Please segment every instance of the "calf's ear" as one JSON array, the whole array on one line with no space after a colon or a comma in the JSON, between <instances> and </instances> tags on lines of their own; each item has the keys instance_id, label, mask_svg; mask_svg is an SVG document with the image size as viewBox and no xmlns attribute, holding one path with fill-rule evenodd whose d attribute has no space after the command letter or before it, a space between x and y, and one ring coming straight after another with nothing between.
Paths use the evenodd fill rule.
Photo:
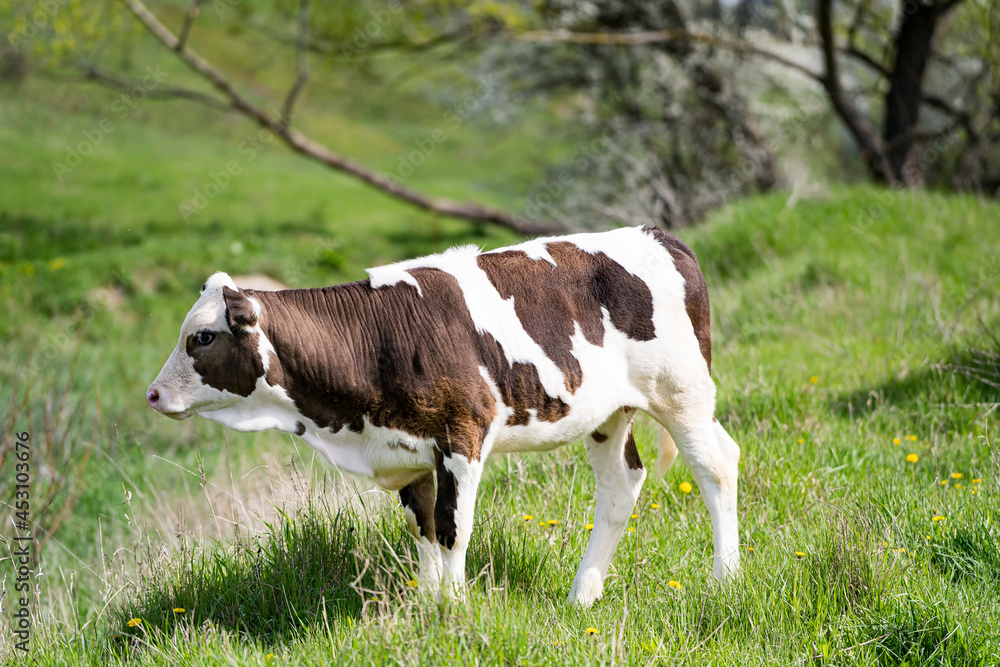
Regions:
<instances>
[{"instance_id":1,"label":"calf's ear","mask_svg":"<svg viewBox=\"0 0 1000 667\"><path fill-rule=\"evenodd\" d=\"M233 334L237 335L247 328L252 327L258 323L258 314L255 305L244 291L231 289L227 286L223 286L223 294L226 305L226 314L227 322Z\"/></svg>"}]
</instances>

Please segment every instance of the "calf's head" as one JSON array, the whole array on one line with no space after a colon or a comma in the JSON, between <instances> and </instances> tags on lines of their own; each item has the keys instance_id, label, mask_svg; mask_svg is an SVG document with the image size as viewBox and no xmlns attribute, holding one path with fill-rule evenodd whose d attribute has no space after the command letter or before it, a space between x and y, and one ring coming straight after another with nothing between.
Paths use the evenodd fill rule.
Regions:
<instances>
[{"instance_id":1,"label":"calf's head","mask_svg":"<svg viewBox=\"0 0 1000 667\"><path fill-rule=\"evenodd\" d=\"M195 414L210 417L213 412L234 406L253 393L258 381L266 372L265 347L270 347L260 330L261 305L249 292L241 291L227 274L219 272L213 275L204 285L200 296L184 320L177 345L146 394L148 405L170 418L183 419Z\"/></svg>"}]
</instances>

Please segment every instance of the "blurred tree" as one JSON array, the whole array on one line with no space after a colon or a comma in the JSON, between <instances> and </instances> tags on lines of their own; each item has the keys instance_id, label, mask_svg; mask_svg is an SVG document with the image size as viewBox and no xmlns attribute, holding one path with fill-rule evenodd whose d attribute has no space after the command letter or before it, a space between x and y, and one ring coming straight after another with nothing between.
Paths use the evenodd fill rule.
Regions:
<instances>
[{"instance_id":1,"label":"blurred tree","mask_svg":"<svg viewBox=\"0 0 1000 667\"><path fill-rule=\"evenodd\" d=\"M886 17L864 0L858 0L843 52L874 74L884 94L882 100L881 147L868 147L868 155L878 155L875 148L881 148L885 162L868 161L875 180L907 186L928 183L996 194L1000 181L1000 155L997 151L1000 128L1000 5L988 0L899 0L894 15ZM820 0L817 17L823 43L834 43L832 31L822 28L828 20L831 24L829 0ZM871 55L870 49L889 36L889 47L879 56ZM832 50L824 48L828 68Z\"/></svg>"},{"instance_id":2,"label":"blurred tree","mask_svg":"<svg viewBox=\"0 0 1000 667\"><path fill-rule=\"evenodd\" d=\"M4 60L12 63L28 54L50 67L68 63L89 79L125 91L134 89L138 81L108 70L101 60L106 60L108 42L128 42L133 22L126 21L128 14L215 90L211 94L194 89L160 85L145 92L148 97L189 99L223 110L238 112L273 133L294 151L339 172L345 173L413 206L441 215L501 225L523 234L553 231L551 227L472 202L459 202L423 194L390 177L336 153L293 127L294 108L310 76L308 54L318 48L313 33L315 24L321 36L337 35L341 38L338 56L352 57L352 50L365 51L377 41L383 45L387 40L416 49L421 43L395 15L403 13L402 5L396 2L373 11L365 7L367 20L359 14L362 3L324 4L312 8L310 0L300 0L293 6L280 0L271 8L270 19L293 13L295 73L281 104L273 109L252 100L228 75L192 49L188 43L192 28L207 2L194 0L184 13L176 35L140 0L121 0L126 14L116 5L68 0L39 0L22 4L1 0L0 17L13 26L6 40L15 53ZM242 0L214 0L209 6L222 19L250 20L265 13L256 4ZM463 14L474 15L475 2L463 7ZM444 0L441 8L447 17L450 4ZM414 20L417 31L424 24Z\"/></svg>"},{"instance_id":3,"label":"blurred tree","mask_svg":"<svg viewBox=\"0 0 1000 667\"><path fill-rule=\"evenodd\" d=\"M966 114L939 96L927 97L925 82L927 69L935 57L947 58L937 32L951 11L964 0L900 0L891 39L892 49L884 60L871 56L859 42L859 33L871 30L871 1L858 0L848 35L847 53L866 65L881 79L879 89L884 89L882 131L878 134L852 101L847 98L840 80L839 50L835 34L832 0L817 0L817 25L826 69L822 81L833 106L863 151L862 154L875 180L891 184L912 185L923 183L926 167L920 160L919 144L930 137L921 133L919 125L920 108L927 103L954 119L957 126ZM942 135L951 132L953 128L946 128ZM966 121L967 129L976 134Z\"/></svg>"},{"instance_id":4,"label":"blurred tree","mask_svg":"<svg viewBox=\"0 0 1000 667\"><path fill-rule=\"evenodd\" d=\"M616 25L614 21L591 20L591 25L561 26L531 37L541 41L640 49L659 46L669 53L682 53L693 75L690 45L695 44L704 58L721 51L767 60L803 74L821 86L833 111L858 145L858 156L875 181L895 186L933 185L973 190L997 196L1000 185L1000 4L993 0L857 0L840 3L850 10L851 22L838 24L832 0L815 0L815 16L795 12L788 3L775 2L769 11L757 0L743 0L720 13L709 3L698 31L678 20L669 25ZM723 69L734 100L743 97L753 74L735 62L715 61ZM811 67L817 49L824 69L819 73ZM598 17L622 3L601 3ZM673 17L681 14L673 0L656 6L672 8ZM684 109L696 119L696 129L705 119L690 108ZM739 130L740 122L732 116L732 129ZM707 90L715 88L710 77ZM741 114L749 123L754 117ZM582 14L578 3L574 14Z\"/></svg>"},{"instance_id":5,"label":"blurred tree","mask_svg":"<svg viewBox=\"0 0 1000 667\"><path fill-rule=\"evenodd\" d=\"M698 220L710 209L741 195L773 188L784 179L775 147L796 134L820 146L805 119L820 113L803 96L818 91L858 148L842 152L835 136L824 144L830 154L851 155L875 181L899 186L933 185L996 193L1000 185L1000 4L994 0L693 0L559 0L496 2L489 0L423 0L411 3L358 0L310 4L309 0L193 0L180 15L172 4L159 11L174 18L174 32L140 0L109 4L67 0L0 1L0 20L13 27L0 62L9 79L24 75L26 53L32 63L69 62L89 79L124 90L135 82L107 68L112 52L120 57L117 70L127 70L130 45L141 30L150 33L212 87L212 92L162 86L150 94L160 97L182 97L241 114L274 131L292 150L421 208L441 214L503 225L523 233L599 224L608 219L672 227ZM387 51L432 55L501 81L514 107L530 97L555 101L550 106L590 135L530 193L523 212L513 213L427 196L330 150L295 128L294 108L309 79L309 58L324 58L377 76L376 60ZM232 78L188 46L191 29L202 11L212 11L238 41L248 28L288 45L296 65L283 100L278 104L256 103ZM759 110L768 105L789 110L792 119L775 126Z\"/></svg>"},{"instance_id":6,"label":"blurred tree","mask_svg":"<svg viewBox=\"0 0 1000 667\"><path fill-rule=\"evenodd\" d=\"M560 210L550 206L549 214L574 219L612 216L629 223L677 227L701 218L707 210L740 195L770 189L778 183L778 167L765 134L734 74L737 65L729 52L701 44L693 38L691 14L704 15L718 11L718 7L691 11L676 0L652 3L641 0L612 0L600 2L548 0L537 9L548 31L520 36L532 40L497 52L489 65L520 89L541 96L562 89L587 99L578 118L604 130L604 144L578 160ZM661 34L664 39L630 43L630 36ZM603 40L602 35L621 36L621 40Z\"/></svg>"}]
</instances>

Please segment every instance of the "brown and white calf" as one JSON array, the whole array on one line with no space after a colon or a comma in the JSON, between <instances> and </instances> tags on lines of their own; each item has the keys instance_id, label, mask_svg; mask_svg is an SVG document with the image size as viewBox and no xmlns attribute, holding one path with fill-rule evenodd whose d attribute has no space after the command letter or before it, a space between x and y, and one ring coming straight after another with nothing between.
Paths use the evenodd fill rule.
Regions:
<instances>
[{"instance_id":1,"label":"brown and white calf","mask_svg":"<svg viewBox=\"0 0 1000 667\"><path fill-rule=\"evenodd\" d=\"M473 245L370 270L367 280L332 287L271 292L238 289L226 273L212 275L182 326L179 342L146 395L151 407L177 420L196 414L240 431L279 430L297 435L339 468L399 492L410 530L418 544L421 586L459 596L465 584L465 558L472 531L475 501L484 463L491 453L545 451L583 438L597 482L594 530L568 599L586 607L601 596L608 567L646 477L631 431L636 409L645 411L665 428L661 455L669 466L678 450L692 469L713 520L715 544L714 573L721 581L738 570L737 471L739 448L714 417L715 387L711 377L709 305L706 283L690 248L664 231L626 228L603 233L543 238L481 254Z\"/></svg>"}]
</instances>

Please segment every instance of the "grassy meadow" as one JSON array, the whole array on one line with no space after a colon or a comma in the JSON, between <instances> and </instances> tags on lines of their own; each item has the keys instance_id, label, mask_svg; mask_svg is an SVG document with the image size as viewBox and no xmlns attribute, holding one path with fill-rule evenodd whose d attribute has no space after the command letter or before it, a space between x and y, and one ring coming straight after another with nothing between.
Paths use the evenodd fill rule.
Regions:
<instances>
[{"instance_id":1,"label":"grassy meadow","mask_svg":"<svg viewBox=\"0 0 1000 667\"><path fill-rule=\"evenodd\" d=\"M832 185L790 206L787 193L736 202L681 235L699 256L711 289L719 418L740 445L742 577L724 590L711 584L711 524L691 474L681 461L663 479L649 477L600 602L587 611L564 604L587 540L595 487L581 442L547 455L497 456L484 474L468 568L469 604L438 604L411 586L416 558L394 495L361 485L325 467L300 441L277 434L239 434L200 419L172 423L145 407L144 392L173 347L182 318L210 273L265 274L296 287L360 279L364 268L471 242L490 249L518 239L497 228L429 217L304 161L272 141L249 158L238 147L258 130L237 119L179 103L141 102L61 181L52 166L107 117L118 94L82 86L52 90L52 82L33 79L0 95L0 418L5 426L0 464L0 496L13 514L13 433L31 433L34 553L32 657L37 664L365 664L974 665L1000 664L1000 464L996 452L1000 397L1000 205L970 197ZM481 200L517 211L551 159L570 154L580 139L547 112L497 128L470 117L407 182L436 194ZM417 83L394 91L391 104L377 87L359 96L365 73L352 72L308 97L301 122L316 137L387 172L438 125L450 102L430 102ZM242 168L204 210L184 221L178 208L232 159ZM12 546L8 541L0 567L5 579L0 648L11 662ZM647 467L655 460L656 430L643 416L636 437ZM271 54L262 51L244 66L267 82Z\"/></svg>"}]
</instances>

